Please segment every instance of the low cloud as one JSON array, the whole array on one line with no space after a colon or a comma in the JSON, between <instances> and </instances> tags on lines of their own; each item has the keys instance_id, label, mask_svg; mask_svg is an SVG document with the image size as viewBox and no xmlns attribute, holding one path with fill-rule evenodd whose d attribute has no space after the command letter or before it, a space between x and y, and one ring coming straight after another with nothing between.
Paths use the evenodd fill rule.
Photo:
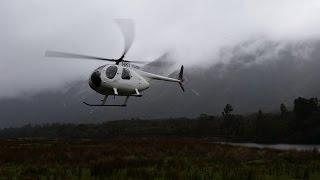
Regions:
<instances>
[{"instance_id":1,"label":"low cloud","mask_svg":"<svg viewBox=\"0 0 320 180\"><path fill-rule=\"evenodd\" d=\"M130 18L134 20L136 25L136 37L132 48L129 52L127 58L135 60L152 60L167 52L174 52L174 61L189 66L200 66L205 67L219 63L226 63L237 57L237 50L228 53L228 47L233 47L249 40L257 42L249 45L242 44L239 51L248 51L244 64L257 63L278 55L281 48L286 46L286 42L296 42L300 47L299 42L319 39L320 17L320 2L316 0L305 1L295 0L271 0L262 2L253 0L231 1L220 0L216 1L207 0L193 1L172 1L168 0L156 1L141 0L133 1L128 0L112 1L81 1L77 0L63 1L41 1L31 0L27 2L20 1L2 0L0 4L0 24L1 28L0 37L0 55L1 85L0 98L30 96L45 91L63 91L71 81L86 81L92 70L104 63L81 60L47 59L43 57L46 49L65 51L114 58L120 57L123 47L123 40L117 27L112 20L119 18ZM273 51L269 51L259 56L251 56L252 53L260 53L265 47L257 39L269 40L275 43ZM293 52L303 61L307 60L313 47L308 45Z\"/></svg>"}]
</instances>

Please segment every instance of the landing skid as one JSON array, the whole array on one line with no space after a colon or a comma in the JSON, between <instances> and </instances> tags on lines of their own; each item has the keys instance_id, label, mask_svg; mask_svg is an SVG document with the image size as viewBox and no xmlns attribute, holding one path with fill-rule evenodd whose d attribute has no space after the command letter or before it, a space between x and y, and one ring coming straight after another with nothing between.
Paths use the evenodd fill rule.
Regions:
<instances>
[{"instance_id":1,"label":"landing skid","mask_svg":"<svg viewBox=\"0 0 320 180\"><path fill-rule=\"evenodd\" d=\"M86 105L89 106L107 106L120 107L126 107L126 104L118 105L112 105L98 104L90 104L86 102L82 102Z\"/></svg>"}]
</instances>

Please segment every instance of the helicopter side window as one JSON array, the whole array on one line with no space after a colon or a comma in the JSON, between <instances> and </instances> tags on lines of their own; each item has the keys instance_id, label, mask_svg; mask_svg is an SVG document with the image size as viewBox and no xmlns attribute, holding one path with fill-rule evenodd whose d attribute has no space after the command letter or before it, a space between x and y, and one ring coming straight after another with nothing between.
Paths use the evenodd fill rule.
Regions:
<instances>
[{"instance_id":1,"label":"helicopter side window","mask_svg":"<svg viewBox=\"0 0 320 180\"><path fill-rule=\"evenodd\" d=\"M118 68L115 66L109 66L106 70L106 75L109 79L113 79L115 76L117 72Z\"/></svg>"},{"instance_id":2,"label":"helicopter side window","mask_svg":"<svg viewBox=\"0 0 320 180\"><path fill-rule=\"evenodd\" d=\"M128 81L131 77L130 71L126 68L123 68L122 77L122 79L127 79Z\"/></svg>"}]
</instances>

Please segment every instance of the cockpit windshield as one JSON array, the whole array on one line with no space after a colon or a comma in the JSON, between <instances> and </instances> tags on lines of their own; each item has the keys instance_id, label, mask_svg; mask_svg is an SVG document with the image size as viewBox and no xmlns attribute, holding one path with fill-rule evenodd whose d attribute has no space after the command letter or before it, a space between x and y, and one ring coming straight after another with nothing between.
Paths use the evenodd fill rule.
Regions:
<instances>
[{"instance_id":1,"label":"cockpit windshield","mask_svg":"<svg viewBox=\"0 0 320 180\"><path fill-rule=\"evenodd\" d=\"M116 74L118 69L117 66L109 66L106 70L106 75L109 79L113 79L114 78Z\"/></svg>"}]
</instances>

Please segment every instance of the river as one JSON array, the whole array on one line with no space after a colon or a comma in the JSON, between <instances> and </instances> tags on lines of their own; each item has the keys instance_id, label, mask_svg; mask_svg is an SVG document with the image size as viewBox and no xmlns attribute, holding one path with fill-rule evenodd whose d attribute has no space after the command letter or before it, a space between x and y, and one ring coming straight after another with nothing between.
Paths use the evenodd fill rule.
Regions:
<instances>
[{"instance_id":1,"label":"river","mask_svg":"<svg viewBox=\"0 0 320 180\"><path fill-rule=\"evenodd\" d=\"M320 151L320 145L310 145L292 144L266 144L248 143L241 143L223 142L215 142L218 144L225 144L237 146L241 146L253 148L268 148L272 149L287 150L291 150L293 149L299 151L313 151L315 148L319 153Z\"/></svg>"}]
</instances>

